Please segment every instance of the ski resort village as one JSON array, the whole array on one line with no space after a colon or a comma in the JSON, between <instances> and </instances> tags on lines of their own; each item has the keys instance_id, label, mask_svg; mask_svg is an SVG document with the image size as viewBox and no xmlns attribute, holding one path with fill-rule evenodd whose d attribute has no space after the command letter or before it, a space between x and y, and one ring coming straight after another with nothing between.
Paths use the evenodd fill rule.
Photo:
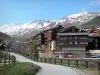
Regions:
<instances>
[{"instance_id":1,"label":"ski resort village","mask_svg":"<svg viewBox=\"0 0 100 75\"><path fill-rule=\"evenodd\" d=\"M64 28L60 25L57 26L57 27L43 31L38 34L35 34L37 35L31 37L27 43L23 44L24 45L26 46L24 51L19 50L21 51L19 52L28 56L30 56L30 53L34 53L34 54L39 56L40 57L51 57L56 58L54 57L61 58L90 58L94 57L95 58L100 57L100 34L99 36L100 30L98 29L91 29L87 31L85 30L80 29L74 26L69 27L65 28ZM32 52L29 51L34 51Z\"/></svg>"},{"instance_id":2,"label":"ski resort village","mask_svg":"<svg viewBox=\"0 0 100 75\"><path fill-rule=\"evenodd\" d=\"M0 75L100 75L100 0L0 0Z\"/></svg>"},{"instance_id":3,"label":"ski resort village","mask_svg":"<svg viewBox=\"0 0 100 75\"><path fill-rule=\"evenodd\" d=\"M8 67L2 69L2 67L1 66L1 70L11 67L15 64L16 66L12 67L15 68L19 66L19 65L24 68L26 68L22 66L24 66L28 67L29 65L33 65L32 71L34 71L35 72L34 74L41 75L56 75L54 74L60 75L62 74L65 75L69 74L68 75L72 73L72 75L73 75L74 72L77 73L74 75L84 75L87 73L88 73L87 71L81 72L80 70L74 69L73 71L73 66L75 68L81 69L84 68L82 71L85 69L93 69L91 70L95 69L93 73L89 70L89 75L92 73L92 74L99 75L100 65L100 29L96 28L86 29L88 30L83 29L79 29L79 28L75 26L61 27L63 26L58 24L53 28L49 28L51 29L44 30L28 39L27 42L23 42L17 41L13 38L10 38L9 36L10 42L5 42L7 41L6 39L4 40L4 34L7 38L7 35L2 33L1 33L3 37L1 41L1 47L0 45L1 53L1 59L0 63L5 64L3 65ZM36 66L35 68L33 64L25 63L21 63L19 64L19 62L30 62L36 64ZM67 66L65 67L67 68L63 70L61 74L59 73L61 68L63 69L64 67L63 66ZM56 70L55 68L52 72L53 67L58 67ZM73 72L67 71L67 69L69 69ZM9 75L4 73L0 72L4 75ZM28 71L30 72L33 75L33 74L34 73L29 71L31 70ZM72 68L67 67L69 66L72 67ZM50 72L52 74L47 74ZM48 63L49 64L44 64L44 63ZM56 66L54 65L51 64L56 64ZM58 66L59 65L64 65L62 66ZM13 45L16 44L17 42L17 45ZM3 39L4 41L2 41ZM63 72L64 70L64 74ZM21 73L20 75L22 75ZM21 55L23 56L20 56ZM49 68L51 69L48 69ZM45 70L46 69L48 70ZM42 71L43 70L45 71ZM56 72L53 72L54 71ZM12 72L11 73L12 75Z\"/></svg>"}]
</instances>

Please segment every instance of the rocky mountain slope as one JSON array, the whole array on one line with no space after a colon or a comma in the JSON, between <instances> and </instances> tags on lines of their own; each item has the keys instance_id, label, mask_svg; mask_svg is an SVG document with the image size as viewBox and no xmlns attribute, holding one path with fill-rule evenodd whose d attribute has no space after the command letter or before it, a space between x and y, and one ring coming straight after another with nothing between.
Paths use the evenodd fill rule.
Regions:
<instances>
[{"instance_id":1,"label":"rocky mountain slope","mask_svg":"<svg viewBox=\"0 0 100 75\"><path fill-rule=\"evenodd\" d=\"M64 27L70 26L73 25L80 27L81 25L87 22L100 15L100 13L94 12L83 12L85 13L81 13L68 16L63 18L59 20L47 20L49 21L41 20L37 20L27 23L23 24L9 25L7 24L0 27L0 31L1 31L15 37L20 40L24 40L29 38L34 35L38 33L42 30L44 30L55 27L56 25L60 24Z\"/></svg>"},{"instance_id":2,"label":"rocky mountain slope","mask_svg":"<svg viewBox=\"0 0 100 75\"><path fill-rule=\"evenodd\" d=\"M89 21L80 26L81 28L88 29L94 27L98 28L99 27L100 29L100 16L98 16Z\"/></svg>"},{"instance_id":3,"label":"rocky mountain slope","mask_svg":"<svg viewBox=\"0 0 100 75\"><path fill-rule=\"evenodd\" d=\"M12 37L11 37L8 35L4 33L0 32L0 45L4 44L3 43L7 45L13 40Z\"/></svg>"}]
</instances>

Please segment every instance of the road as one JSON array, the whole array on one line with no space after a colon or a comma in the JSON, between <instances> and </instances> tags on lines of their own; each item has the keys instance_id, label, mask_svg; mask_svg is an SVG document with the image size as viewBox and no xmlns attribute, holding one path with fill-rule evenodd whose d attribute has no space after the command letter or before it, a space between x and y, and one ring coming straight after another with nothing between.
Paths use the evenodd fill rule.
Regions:
<instances>
[{"instance_id":1,"label":"road","mask_svg":"<svg viewBox=\"0 0 100 75\"><path fill-rule=\"evenodd\" d=\"M70 67L66 67L58 65L49 64L45 63L36 62L23 56L16 54L12 53L10 54L15 56L17 61L22 62L30 62L38 65L42 68L41 69L36 75L86 75L84 73L78 70L74 69Z\"/></svg>"}]
</instances>

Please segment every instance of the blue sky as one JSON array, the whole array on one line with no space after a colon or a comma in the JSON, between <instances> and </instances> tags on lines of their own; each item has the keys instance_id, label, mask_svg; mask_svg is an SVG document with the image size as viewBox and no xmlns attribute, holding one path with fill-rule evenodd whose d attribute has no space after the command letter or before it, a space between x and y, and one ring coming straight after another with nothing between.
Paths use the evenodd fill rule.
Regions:
<instances>
[{"instance_id":1,"label":"blue sky","mask_svg":"<svg viewBox=\"0 0 100 75\"><path fill-rule=\"evenodd\" d=\"M100 12L100 0L0 0L0 25L9 24L25 23L35 20L57 20L69 15L74 14L75 14L86 11L93 12Z\"/></svg>"}]
</instances>

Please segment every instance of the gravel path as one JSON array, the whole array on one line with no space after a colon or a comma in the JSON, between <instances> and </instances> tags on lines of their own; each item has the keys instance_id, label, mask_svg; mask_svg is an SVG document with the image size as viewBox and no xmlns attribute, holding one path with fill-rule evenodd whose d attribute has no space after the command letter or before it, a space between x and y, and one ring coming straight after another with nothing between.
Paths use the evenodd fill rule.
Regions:
<instances>
[{"instance_id":1,"label":"gravel path","mask_svg":"<svg viewBox=\"0 0 100 75\"><path fill-rule=\"evenodd\" d=\"M17 61L22 62L30 62L38 65L42 68L41 69L36 75L86 75L82 72L69 67L66 67L58 65L48 64L44 63L36 62L32 60L17 54L12 53L10 54L15 56Z\"/></svg>"}]
</instances>

